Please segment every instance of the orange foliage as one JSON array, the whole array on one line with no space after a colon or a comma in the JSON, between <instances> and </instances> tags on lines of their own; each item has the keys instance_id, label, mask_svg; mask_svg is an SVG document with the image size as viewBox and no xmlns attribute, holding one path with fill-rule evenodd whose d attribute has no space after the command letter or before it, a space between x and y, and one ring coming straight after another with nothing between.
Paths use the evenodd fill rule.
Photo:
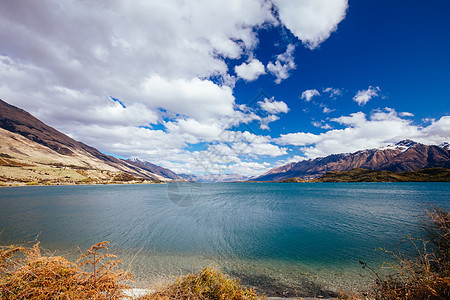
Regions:
<instances>
[{"instance_id":1,"label":"orange foliage","mask_svg":"<svg viewBox=\"0 0 450 300\"><path fill-rule=\"evenodd\" d=\"M94 245L74 263L60 256L42 256L38 242L31 248L18 246L0 247L0 299L7 299L119 299L124 297L122 290L129 287L124 282L128 280L132 280L132 276L124 271L117 268L120 263L113 254L101 253L108 250L108 242L102 242ZM91 268L91 272L86 271Z\"/></svg>"}]
</instances>

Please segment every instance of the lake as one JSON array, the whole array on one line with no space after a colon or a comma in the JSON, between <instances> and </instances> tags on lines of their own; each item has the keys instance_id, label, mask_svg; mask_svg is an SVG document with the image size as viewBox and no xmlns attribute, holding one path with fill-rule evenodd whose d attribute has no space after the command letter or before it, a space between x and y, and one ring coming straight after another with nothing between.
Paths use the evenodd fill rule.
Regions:
<instances>
[{"instance_id":1,"label":"lake","mask_svg":"<svg viewBox=\"0 0 450 300\"><path fill-rule=\"evenodd\" d=\"M419 226L428 204L450 208L450 183L214 183L180 184L52 186L38 187L13 187L0 189L0 244L21 243L38 239L42 247L63 255L76 256L78 247L84 250L94 243L107 240L112 244L112 251L124 260L124 267L133 273L138 286L153 286L179 275L197 271L205 266L216 265L227 273L240 278L243 282L269 294L284 290L291 295L296 291L302 295L320 294L324 290L357 290L366 286L374 277L358 263L359 258L377 270L390 256L376 249L380 247L393 250L411 234L415 236L421 235Z\"/></svg>"}]
</instances>

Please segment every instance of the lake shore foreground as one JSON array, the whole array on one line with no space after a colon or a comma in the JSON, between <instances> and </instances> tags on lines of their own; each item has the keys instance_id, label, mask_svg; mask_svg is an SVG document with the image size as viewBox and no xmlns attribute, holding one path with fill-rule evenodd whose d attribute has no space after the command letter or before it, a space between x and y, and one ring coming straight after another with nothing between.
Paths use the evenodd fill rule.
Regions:
<instances>
[{"instance_id":1,"label":"lake shore foreground","mask_svg":"<svg viewBox=\"0 0 450 300\"><path fill-rule=\"evenodd\" d=\"M336 293L323 291L319 294L314 291L298 291L293 295L283 294L276 298L257 293L254 289L243 286L240 281L222 273L216 267L206 267L197 273L184 276L155 290L132 288L133 276L120 268L121 261L115 255L108 253L109 242L101 242L92 246L73 263L61 256L43 255L38 242L32 246L0 246L0 295L2 299L48 299L57 297L59 299L127 299L151 300L166 299L202 299L206 300L225 299L279 299L296 297L345 299L392 299L397 298L426 299L447 299L450 295L450 210L435 207L427 212L428 218L426 225L429 232L429 240L424 242L424 251L417 247L418 252L414 258L403 257L401 253L387 252L396 258L396 262L390 265L394 271L388 275L378 274L365 263L360 261L364 268L366 267L376 275L377 280L365 290L357 293L342 290ZM425 243L430 243L434 246L428 251ZM417 240L411 239L411 243L417 245Z\"/></svg>"},{"instance_id":2,"label":"lake shore foreground","mask_svg":"<svg viewBox=\"0 0 450 300\"><path fill-rule=\"evenodd\" d=\"M424 247L419 240L404 240L406 234L423 239L423 218L427 204L448 208L449 185L445 183L313 183L296 184L274 183L231 183L227 184L180 184L177 191L168 185L101 185L30 187L0 189L0 244L3 249L21 260L27 256L16 247L27 241L40 241L38 254L33 248L34 242L22 246L32 259L38 259L40 263L13 263L15 259L2 260L17 266L26 266L29 274L59 274L59 272L38 271L33 268L60 266L61 276L74 283L82 279L78 292L86 287L82 284L92 283L92 266L88 263L77 265L93 259L76 260L96 241L111 240L110 251L124 262L116 270L122 268L133 275L135 282L116 282L115 286L126 283L126 288L137 288L157 290L168 288L179 278L198 278L205 268L216 268L228 279L239 279L243 288L253 289L258 296L265 294L269 297L337 297L341 291L351 296L358 295L363 297L375 287L374 293L405 292L405 284L423 292L422 287L431 288L439 293L446 293L446 264L442 255L422 257ZM421 279L422 285L415 285L400 276L386 277L379 271L384 261ZM23 287L33 286L20 280L33 280L38 277L12 276L14 267L10 264L1 278L3 286L16 283ZM411 250L398 257L409 259L400 261L390 253L375 249L396 250L399 243L407 244ZM428 239L427 253L432 254L441 242ZM416 259L424 259L432 268L425 269ZM107 253L100 249L97 258ZM17 295L5 299L21 299ZM383 270L395 273L393 268ZM440 219L446 220L448 212ZM217 274L208 278L222 277ZM20 281L10 281L14 277ZM438 265L441 271L435 272ZM25 294L31 291L22 289Z\"/></svg>"}]
</instances>

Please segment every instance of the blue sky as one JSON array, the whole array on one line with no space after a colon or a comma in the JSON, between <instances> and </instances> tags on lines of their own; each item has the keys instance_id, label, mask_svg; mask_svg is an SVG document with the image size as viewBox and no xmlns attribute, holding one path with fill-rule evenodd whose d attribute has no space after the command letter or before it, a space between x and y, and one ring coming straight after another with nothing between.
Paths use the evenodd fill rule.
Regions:
<instances>
[{"instance_id":1,"label":"blue sky","mask_svg":"<svg viewBox=\"0 0 450 300\"><path fill-rule=\"evenodd\" d=\"M304 130L316 133L323 132L311 124L312 117L318 120L325 118L317 106L298 100L302 92L309 89L321 90L331 87L342 90L342 95L333 100L323 96L314 99L330 108L337 109L327 117L343 115L358 111L370 112L371 110L388 106L400 111L414 112L414 121L421 123L423 118L439 118L450 113L450 21L447 17L450 10L450 3L446 1L431 1L429 5L421 1L372 1L350 1L345 19L338 25L338 29L317 49L311 50L304 47L290 34L289 39L298 45L295 52L297 69L292 71L290 77L278 85L274 84L272 78L267 77L251 83L239 81L235 89L236 98L244 102L251 98L253 90L263 89L271 95L286 102L292 111L282 119L286 122L278 122L270 127L273 132L279 134ZM270 61L270 43L281 40L278 33L273 31L261 33L261 46L256 52L258 56ZM352 100L358 90L366 90L369 86L380 87L379 95L362 107ZM311 112L301 113L306 108ZM262 46L267 43L269 50Z\"/></svg>"},{"instance_id":2,"label":"blue sky","mask_svg":"<svg viewBox=\"0 0 450 300\"><path fill-rule=\"evenodd\" d=\"M426 1L264 0L228 1L138 1L95 3L44 0L40 1L4 1L0 5L0 35L4 41L0 46L0 98L27 110L48 124L75 138L117 157L138 157L169 168L179 173L259 175L274 167L290 162L338 153L383 146L408 138L429 144L438 144L450 140L450 18L450 2L442 0Z\"/></svg>"}]
</instances>

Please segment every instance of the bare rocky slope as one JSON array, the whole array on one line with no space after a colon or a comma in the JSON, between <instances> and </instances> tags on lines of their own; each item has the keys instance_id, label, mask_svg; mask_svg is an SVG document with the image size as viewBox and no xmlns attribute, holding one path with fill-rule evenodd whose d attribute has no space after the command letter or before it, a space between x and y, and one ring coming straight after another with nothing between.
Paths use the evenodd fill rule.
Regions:
<instances>
[{"instance_id":1,"label":"bare rocky slope","mask_svg":"<svg viewBox=\"0 0 450 300\"><path fill-rule=\"evenodd\" d=\"M333 171L348 171L356 168L360 168L379 171L383 170L395 172L400 172L413 171L428 168L433 168L440 167L450 169L450 156L448 142L441 145L425 145L409 140L404 140L394 145L382 148L362 150L354 153L336 154L321 158L292 163L272 169L266 173L258 177L252 179L252 181L279 181L290 178L297 177L305 179L312 179Z\"/></svg>"},{"instance_id":2,"label":"bare rocky slope","mask_svg":"<svg viewBox=\"0 0 450 300\"><path fill-rule=\"evenodd\" d=\"M56 183L57 182L67 183L83 181L126 181L134 179L156 181L168 181L180 178L170 170L151 164L145 166L145 162L136 163L131 161L122 160L105 154L94 148L73 139L40 121L27 112L0 100L0 178L4 181L18 180L24 182L28 182L34 179L39 183L43 181Z\"/></svg>"}]
</instances>

